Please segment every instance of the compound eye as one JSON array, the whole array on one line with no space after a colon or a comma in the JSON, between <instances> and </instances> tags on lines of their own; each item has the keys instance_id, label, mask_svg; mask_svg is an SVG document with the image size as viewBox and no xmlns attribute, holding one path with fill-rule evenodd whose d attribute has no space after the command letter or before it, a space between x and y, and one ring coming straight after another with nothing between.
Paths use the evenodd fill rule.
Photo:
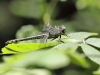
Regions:
<instances>
[{"instance_id":1,"label":"compound eye","mask_svg":"<svg viewBox=\"0 0 100 75\"><path fill-rule=\"evenodd\" d=\"M64 29L63 28L62 33L65 33L66 30Z\"/></svg>"}]
</instances>

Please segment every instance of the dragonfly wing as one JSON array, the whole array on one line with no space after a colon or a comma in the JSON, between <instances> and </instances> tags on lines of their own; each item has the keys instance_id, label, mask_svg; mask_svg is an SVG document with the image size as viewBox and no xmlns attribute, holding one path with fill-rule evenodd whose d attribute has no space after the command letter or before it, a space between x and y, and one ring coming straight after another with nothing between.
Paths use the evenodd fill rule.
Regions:
<instances>
[{"instance_id":1,"label":"dragonfly wing","mask_svg":"<svg viewBox=\"0 0 100 75\"><path fill-rule=\"evenodd\" d=\"M46 22L44 26L42 31L44 32L48 32L51 27L52 29L52 26L48 23L50 22Z\"/></svg>"},{"instance_id":2,"label":"dragonfly wing","mask_svg":"<svg viewBox=\"0 0 100 75\"><path fill-rule=\"evenodd\" d=\"M49 34L45 34L47 35L43 36L43 39L39 42L43 43L46 43L49 36Z\"/></svg>"}]
</instances>

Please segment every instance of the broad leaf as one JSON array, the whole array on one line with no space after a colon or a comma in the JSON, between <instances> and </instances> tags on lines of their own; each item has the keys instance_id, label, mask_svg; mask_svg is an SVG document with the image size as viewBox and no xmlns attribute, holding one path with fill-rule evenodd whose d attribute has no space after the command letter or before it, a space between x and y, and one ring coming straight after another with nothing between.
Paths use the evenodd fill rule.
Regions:
<instances>
[{"instance_id":1,"label":"broad leaf","mask_svg":"<svg viewBox=\"0 0 100 75\"><path fill-rule=\"evenodd\" d=\"M86 43L100 48L100 38L90 38L86 40Z\"/></svg>"},{"instance_id":2,"label":"broad leaf","mask_svg":"<svg viewBox=\"0 0 100 75\"><path fill-rule=\"evenodd\" d=\"M51 69L56 69L64 67L68 65L69 65L70 61L68 56L59 52L50 50L44 53L43 54L41 57L42 58L39 58L36 64L39 66L41 66Z\"/></svg>"},{"instance_id":3,"label":"broad leaf","mask_svg":"<svg viewBox=\"0 0 100 75\"><path fill-rule=\"evenodd\" d=\"M82 49L86 56L91 60L100 65L100 52L94 48L90 46L85 44L81 44Z\"/></svg>"},{"instance_id":4,"label":"broad leaf","mask_svg":"<svg viewBox=\"0 0 100 75\"><path fill-rule=\"evenodd\" d=\"M3 48L2 49L3 54L8 54L15 53L19 53L32 51L41 49L42 48L51 47L56 45L60 42L54 42L50 43L25 43L13 44L9 44Z\"/></svg>"},{"instance_id":5,"label":"broad leaf","mask_svg":"<svg viewBox=\"0 0 100 75\"><path fill-rule=\"evenodd\" d=\"M3 60L4 60L6 64L12 65L14 67L18 66L16 67L22 67L24 64L24 66L30 64L32 61L33 66L35 63L33 63L38 61L36 61L41 55L41 53L42 55L44 51L34 51L36 52L31 52L18 54L10 56L3 56Z\"/></svg>"},{"instance_id":6,"label":"broad leaf","mask_svg":"<svg viewBox=\"0 0 100 75\"><path fill-rule=\"evenodd\" d=\"M17 61L21 60L27 56L27 53L22 53L24 54L20 53L22 54L18 54L10 56L3 56L3 60L7 63L11 64Z\"/></svg>"},{"instance_id":7,"label":"broad leaf","mask_svg":"<svg viewBox=\"0 0 100 75\"><path fill-rule=\"evenodd\" d=\"M17 55L15 55L11 57L7 57L9 58L5 57L3 58L5 62L11 64L15 67L25 67L31 65L29 64L36 65L37 64L39 66L43 66L50 69L55 69L63 67L68 65L70 61L68 56L64 54L68 53L66 52L73 49L74 52L76 48L77 50L78 44L72 43L61 43L63 44L58 44L60 45L56 46L48 51L49 50L41 50L33 52L31 52L23 54L19 55L21 54ZM53 62L50 62L51 61Z\"/></svg>"},{"instance_id":8,"label":"broad leaf","mask_svg":"<svg viewBox=\"0 0 100 75\"><path fill-rule=\"evenodd\" d=\"M81 66L87 68L89 67L89 65L87 61L86 62L85 58L83 58L80 54L76 52L77 47L78 49L79 44L75 43L64 43L60 44L56 46L49 50L53 50L54 52L54 50L61 53L69 55L73 63ZM78 63L79 64L77 64L77 63Z\"/></svg>"},{"instance_id":9,"label":"broad leaf","mask_svg":"<svg viewBox=\"0 0 100 75\"><path fill-rule=\"evenodd\" d=\"M84 32L78 32L74 33L68 34L69 38L77 39L80 40L78 39L83 39L87 38L91 36L95 36L99 34L96 33Z\"/></svg>"},{"instance_id":10,"label":"broad leaf","mask_svg":"<svg viewBox=\"0 0 100 75\"><path fill-rule=\"evenodd\" d=\"M15 55L11 57L6 58L8 57L4 57L5 62L12 65L14 67L29 67L31 64L32 66L31 67L34 67L34 65L40 66L41 68L41 66L44 67L51 69L55 69L63 67L69 65L70 62L69 57L64 54L60 53L61 52L54 51L48 50L50 51L46 50L41 50L43 51L39 50L41 51L30 52L22 55L23 54L19 55Z\"/></svg>"},{"instance_id":11,"label":"broad leaf","mask_svg":"<svg viewBox=\"0 0 100 75\"><path fill-rule=\"evenodd\" d=\"M54 52L54 50L58 52L60 52L66 54L68 52L70 51L68 50L72 50L75 51L77 49L78 45L77 43L64 43L60 44L50 49L51 50L53 50Z\"/></svg>"},{"instance_id":12,"label":"broad leaf","mask_svg":"<svg viewBox=\"0 0 100 75\"><path fill-rule=\"evenodd\" d=\"M0 63L0 74L1 74L7 71L13 67L9 64L4 63Z\"/></svg>"}]
</instances>

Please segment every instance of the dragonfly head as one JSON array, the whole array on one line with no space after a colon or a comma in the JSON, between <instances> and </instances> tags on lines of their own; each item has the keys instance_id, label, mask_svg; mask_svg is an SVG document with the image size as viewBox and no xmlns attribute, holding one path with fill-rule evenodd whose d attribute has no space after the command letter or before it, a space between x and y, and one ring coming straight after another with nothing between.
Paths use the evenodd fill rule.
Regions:
<instances>
[{"instance_id":1,"label":"dragonfly head","mask_svg":"<svg viewBox=\"0 0 100 75\"><path fill-rule=\"evenodd\" d=\"M64 35L66 31L66 28L63 24L60 28L62 34Z\"/></svg>"}]
</instances>

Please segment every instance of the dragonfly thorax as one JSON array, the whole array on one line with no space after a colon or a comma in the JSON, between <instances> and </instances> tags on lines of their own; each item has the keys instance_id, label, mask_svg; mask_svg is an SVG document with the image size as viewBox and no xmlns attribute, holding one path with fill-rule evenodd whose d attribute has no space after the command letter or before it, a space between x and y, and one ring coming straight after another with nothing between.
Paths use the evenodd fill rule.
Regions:
<instances>
[{"instance_id":1,"label":"dragonfly thorax","mask_svg":"<svg viewBox=\"0 0 100 75\"><path fill-rule=\"evenodd\" d=\"M61 34L60 28L59 30L59 27L56 27L55 25L55 27L50 29L49 31L49 35L51 36L55 35L53 36L56 36Z\"/></svg>"}]
</instances>

